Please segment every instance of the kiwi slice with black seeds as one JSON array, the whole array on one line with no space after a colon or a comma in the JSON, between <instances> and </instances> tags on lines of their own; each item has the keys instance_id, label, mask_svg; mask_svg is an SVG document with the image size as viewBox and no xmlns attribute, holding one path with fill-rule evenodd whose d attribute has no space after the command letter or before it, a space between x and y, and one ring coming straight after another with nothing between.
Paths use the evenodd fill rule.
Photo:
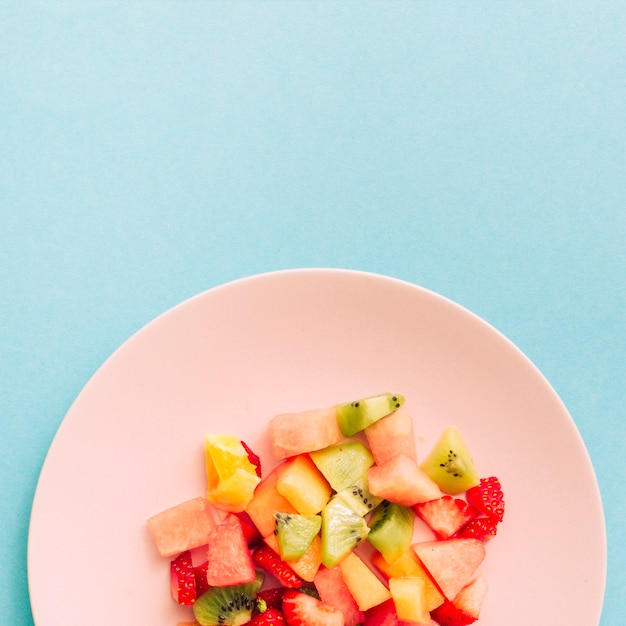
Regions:
<instances>
[{"instance_id":1,"label":"kiwi slice with black seeds","mask_svg":"<svg viewBox=\"0 0 626 626\"><path fill-rule=\"evenodd\" d=\"M445 428L439 439L429 454L420 465L421 469L436 483L443 492L452 495L460 494L479 483L479 477L468 448L459 430L454 426L450 425Z\"/></svg>"},{"instance_id":2,"label":"kiwi slice with black seeds","mask_svg":"<svg viewBox=\"0 0 626 626\"><path fill-rule=\"evenodd\" d=\"M373 511L383 500L381 497L373 495L369 489L367 477L367 472L353 484L339 492L337 496L343 500L360 515L363 516Z\"/></svg>"},{"instance_id":3,"label":"kiwi slice with black seeds","mask_svg":"<svg viewBox=\"0 0 626 626\"><path fill-rule=\"evenodd\" d=\"M264 578L261 573L257 573L256 580L246 584L220 587L211 587L197 599L193 607L194 617L201 626L242 626L250 621L255 603L256 597L262 586Z\"/></svg>"},{"instance_id":4,"label":"kiwi slice with black seeds","mask_svg":"<svg viewBox=\"0 0 626 626\"><path fill-rule=\"evenodd\" d=\"M373 547L379 551L387 563L392 563L409 549L413 538L415 514L412 508L385 500L372 515L369 522L370 531L368 535L368 540Z\"/></svg>"},{"instance_id":5,"label":"kiwi slice with black seeds","mask_svg":"<svg viewBox=\"0 0 626 626\"><path fill-rule=\"evenodd\" d=\"M320 515L305 515L281 512L274 513L275 525L274 535L276 534L280 555L283 560L297 560L305 554L314 538L320 530L321 524L321 519Z\"/></svg>"}]
</instances>

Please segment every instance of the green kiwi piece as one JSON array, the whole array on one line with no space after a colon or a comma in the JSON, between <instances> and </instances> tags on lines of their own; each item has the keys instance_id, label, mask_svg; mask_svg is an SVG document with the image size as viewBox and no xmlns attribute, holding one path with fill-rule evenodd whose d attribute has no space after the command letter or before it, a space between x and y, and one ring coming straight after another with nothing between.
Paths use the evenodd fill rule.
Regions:
<instances>
[{"instance_id":1,"label":"green kiwi piece","mask_svg":"<svg viewBox=\"0 0 626 626\"><path fill-rule=\"evenodd\" d=\"M263 584L264 576L258 572L256 580L246 584L220 587L211 587L197 599L193 607L194 617L201 626L242 626L250 621L256 598Z\"/></svg>"},{"instance_id":2,"label":"green kiwi piece","mask_svg":"<svg viewBox=\"0 0 626 626\"><path fill-rule=\"evenodd\" d=\"M335 406L339 428L346 437L350 437L363 430L375 422L400 408L405 403L405 397L399 394L386 393L364 398L362 398L351 402L339 404Z\"/></svg>"},{"instance_id":3,"label":"green kiwi piece","mask_svg":"<svg viewBox=\"0 0 626 626\"><path fill-rule=\"evenodd\" d=\"M382 554L383 558L389 563L393 562L410 548L414 531L415 514L412 508L385 500L373 513L369 522L370 531L367 538L371 545Z\"/></svg>"},{"instance_id":4,"label":"green kiwi piece","mask_svg":"<svg viewBox=\"0 0 626 626\"><path fill-rule=\"evenodd\" d=\"M314 537L319 533L321 526L321 515L305 515L279 512L274 514L275 526L274 534L276 535L280 554L283 560L297 560L307 551Z\"/></svg>"},{"instance_id":5,"label":"green kiwi piece","mask_svg":"<svg viewBox=\"0 0 626 626\"><path fill-rule=\"evenodd\" d=\"M367 473L366 473L350 486L340 491L337 496L342 499L360 515L364 516L374 510L383 500L381 497L373 495L370 491L368 486Z\"/></svg>"},{"instance_id":6,"label":"green kiwi piece","mask_svg":"<svg viewBox=\"0 0 626 626\"><path fill-rule=\"evenodd\" d=\"M311 453L310 457L334 490L338 492L354 484L367 470L375 462L370 450L360 441L356 440L348 440Z\"/></svg>"},{"instance_id":7,"label":"green kiwi piece","mask_svg":"<svg viewBox=\"0 0 626 626\"><path fill-rule=\"evenodd\" d=\"M333 496L321 512L322 523L321 528L321 542L322 562L326 567L331 568L338 564L366 538L369 532L369 528L364 518L359 514L341 498Z\"/></svg>"},{"instance_id":8,"label":"green kiwi piece","mask_svg":"<svg viewBox=\"0 0 626 626\"><path fill-rule=\"evenodd\" d=\"M443 492L452 495L459 494L480 483L479 477L468 448L456 426L447 426L431 451L420 465L421 469L436 483Z\"/></svg>"}]
</instances>

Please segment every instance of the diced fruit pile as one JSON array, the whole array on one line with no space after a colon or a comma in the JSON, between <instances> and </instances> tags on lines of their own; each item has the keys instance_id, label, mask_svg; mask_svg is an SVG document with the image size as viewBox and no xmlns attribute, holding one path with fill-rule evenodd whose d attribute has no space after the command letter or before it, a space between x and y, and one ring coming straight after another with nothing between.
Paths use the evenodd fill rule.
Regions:
<instances>
[{"instance_id":1,"label":"diced fruit pile","mask_svg":"<svg viewBox=\"0 0 626 626\"><path fill-rule=\"evenodd\" d=\"M407 626L413 624L449 626L463 626L477 621L488 585L479 568L486 555L485 542L495 536L504 513L503 493L497 477L480 478L465 442L457 428L449 425L426 457L418 464L412 418L402 410L403 395L382 394L317 410L276 415L269 423L269 436L277 465L264 476L259 457L243 442L231 435L207 435L205 442L207 495L178 504L149 518L148 525L161 556L170 558L171 592L176 603L189 607L189 620L177 626L252 625L325 626ZM417 523L431 529L433 539L414 541Z\"/></svg>"}]
</instances>

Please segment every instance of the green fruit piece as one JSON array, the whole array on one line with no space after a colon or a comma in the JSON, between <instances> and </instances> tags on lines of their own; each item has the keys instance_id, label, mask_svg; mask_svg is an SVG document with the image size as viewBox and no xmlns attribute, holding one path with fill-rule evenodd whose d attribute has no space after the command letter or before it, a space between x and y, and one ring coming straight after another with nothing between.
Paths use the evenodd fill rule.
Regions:
<instances>
[{"instance_id":1,"label":"green fruit piece","mask_svg":"<svg viewBox=\"0 0 626 626\"><path fill-rule=\"evenodd\" d=\"M369 523L370 531L368 535L368 540L373 547L379 551L387 562L391 563L409 550L413 538L415 514L412 508L394 503L385 500L374 512Z\"/></svg>"},{"instance_id":2,"label":"green fruit piece","mask_svg":"<svg viewBox=\"0 0 626 626\"><path fill-rule=\"evenodd\" d=\"M277 538L280 555L283 560L297 560L305 554L309 547L314 537L319 533L321 526L321 515L304 515L289 513L274 513L275 525L275 534Z\"/></svg>"},{"instance_id":3,"label":"green fruit piece","mask_svg":"<svg viewBox=\"0 0 626 626\"><path fill-rule=\"evenodd\" d=\"M314 463L334 490L338 492L356 483L374 462L373 456L367 447L361 442L357 440L350 440L310 453L310 456Z\"/></svg>"},{"instance_id":4,"label":"green fruit piece","mask_svg":"<svg viewBox=\"0 0 626 626\"><path fill-rule=\"evenodd\" d=\"M197 599L193 607L193 612L196 620L202 626L215 626L219 625L232 626L240 626L250 621L257 594L262 587L264 578L262 573L258 573L255 581L241 585L218 587L211 587Z\"/></svg>"},{"instance_id":5,"label":"green fruit piece","mask_svg":"<svg viewBox=\"0 0 626 626\"><path fill-rule=\"evenodd\" d=\"M360 515L363 516L372 511L383 501L383 498L372 494L369 489L367 477L367 472L363 476L350 486L340 491L337 495Z\"/></svg>"},{"instance_id":6,"label":"green fruit piece","mask_svg":"<svg viewBox=\"0 0 626 626\"><path fill-rule=\"evenodd\" d=\"M400 408L405 402L404 396L397 394L386 393L378 395L364 398L347 403L339 404L335 407L339 428L346 437L350 437L366 428L377 421Z\"/></svg>"},{"instance_id":7,"label":"green fruit piece","mask_svg":"<svg viewBox=\"0 0 626 626\"><path fill-rule=\"evenodd\" d=\"M349 554L366 538L369 532L369 528L364 518L355 511L342 499L334 496L322 511L321 538L322 563L328 568L332 568L340 562Z\"/></svg>"},{"instance_id":8,"label":"green fruit piece","mask_svg":"<svg viewBox=\"0 0 626 626\"><path fill-rule=\"evenodd\" d=\"M452 495L459 494L480 483L479 477L468 449L458 429L453 426L447 426L430 453L420 464L421 469L436 483L443 492Z\"/></svg>"}]
</instances>

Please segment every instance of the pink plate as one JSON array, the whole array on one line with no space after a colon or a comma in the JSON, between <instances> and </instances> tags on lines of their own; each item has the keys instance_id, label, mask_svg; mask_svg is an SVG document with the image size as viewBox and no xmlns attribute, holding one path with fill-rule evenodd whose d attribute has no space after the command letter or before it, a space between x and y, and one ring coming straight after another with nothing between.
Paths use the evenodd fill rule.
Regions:
<instances>
[{"instance_id":1,"label":"pink plate","mask_svg":"<svg viewBox=\"0 0 626 626\"><path fill-rule=\"evenodd\" d=\"M506 494L507 512L497 537L487 545L487 557L481 568L490 583L480 626L526 626L530 624L598 624L605 586L606 540L601 500L592 465L575 425L558 396L532 363L510 342L481 319L439 295L398 280L362 272L326 269L280 271L239 280L200 294L157 318L125 343L100 368L74 402L51 445L38 484L32 510L28 555L29 583L35 626L88 625L93 626L174 626L190 614L175 605L169 594L169 563L158 555L144 522L154 513L205 492L203 437L208 431L238 434L261 455L267 468L272 465L265 426L275 413L319 407L384 391L402 392L407 398L405 408L415 419L418 453L423 456L447 424L455 423L465 435L481 475L498 474Z\"/></svg>"}]
</instances>

